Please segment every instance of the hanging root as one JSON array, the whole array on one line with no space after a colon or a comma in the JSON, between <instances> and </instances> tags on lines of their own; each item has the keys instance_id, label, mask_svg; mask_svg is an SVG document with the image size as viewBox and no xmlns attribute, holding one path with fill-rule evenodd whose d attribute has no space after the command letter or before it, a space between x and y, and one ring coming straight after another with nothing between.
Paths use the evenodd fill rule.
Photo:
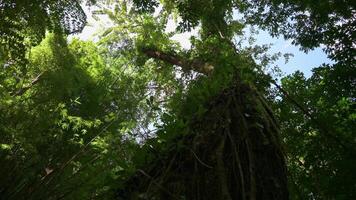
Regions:
<instances>
[{"instance_id":1,"label":"hanging root","mask_svg":"<svg viewBox=\"0 0 356 200\"><path fill-rule=\"evenodd\" d=\"M216 162L217 162L216 169L217 176L219 177L221 190L221 199L230 200L231 200L231 195L230 197L227 181L228 180L225 171L226 170L223 157L224 156L224 152L225 142L226 137L223 137L219 145L216 150L216 157L217 155Z\"/></svg>"},{"instance_id":2,"label":"hanging root","mask_svg":"<svg viewBox=\"0 0 356 200\"><path fill-rule=\"evenodd\" d=\"M225 90L206 106L208 111L202 118L191 121L189 125L191 132L178 140L186 147L178 149L172 147L168 149L160 159L152 162L144 168L145 176L139 173L128 179L123 189L118 191L117 199L180 199L203 200L215 200L246 199L253 200L257 199L272 200L288 199L288 195L285 163L278 135L279 131L277 123L263 97L246 85L242 84Z\"/></svg>"}]
</instances>

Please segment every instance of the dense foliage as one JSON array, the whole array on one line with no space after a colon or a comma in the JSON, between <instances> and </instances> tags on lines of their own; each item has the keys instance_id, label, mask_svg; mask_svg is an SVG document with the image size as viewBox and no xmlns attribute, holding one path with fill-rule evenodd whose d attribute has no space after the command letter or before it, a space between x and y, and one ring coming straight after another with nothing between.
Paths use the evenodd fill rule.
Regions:
<instances>
[{"instance_id":1,"label":"dense foliage","mask_svg":"<svg viewBox=\"0 0 356 200\"><path fill-rule=\"evenodd\" d=\"M80 5L81 1L55 0L35 0L30 2L19 0L2 0L0 3L0 40L1 48L0 50L2 59L7 59L13 63L19 62L23 64L25 63L25 54L28 47L39 43L45 36L46 30L53 30L68 33L74 33L82 31L86 22L86 16ZM94 3L94 0L88 0L87 3Z\"/></svg>"},{"instance_id":2,"label":"dense foliage","mask_svg":"<svg viewBox=\"0 0 356 200\"><path fill-rule=\"evenodd\" d=\"M339 64L354 65L355 53L355 35L353 34L356 23L355 15L356 3L353 1L333 1L289 0L285 1L275 0L260 1L256 0L244 0L239 3L240 12L244 13L248 23L256 24L267 30L273 35L277 35L282 34L285 38L292 39L294 44L298 44L306 51L323 45L324 49L332 59L337 61Z\"/></svg>"},{"instance_id":3,"label":"dense foliage","mask_svg":"<svg viewBox=\"0 0 356 200\"><path fill-rule=\"evenodd\" d=\"M356 199L356 158L355 61L355 4L351 1L289 1L270 0L266 1L244 0L239 1L199 0L66 1L43 1L0 0L0 199L219 199L286 199L288 194L290 199ZM244 37L244 26L253 25L269 31L272 36L283 35L307 51L321 46L335 63L322 65L313 69L313 75L308 79L299 71L282 78L279 86L274 79L274 74L266 74L269 64L277 57L266 54L266 47L252 45L244 47L234 42ZM81 32L87 21L82 6L95 5L93 15L106 15L114 25L102 31L97 42L68 39L68 35ZM172 39L174 35L194 29L199 29L199 36L191 37L191 49L184 49ZM179 20L177 30L170 32L165 31L171 19ZM242 19L235 19L236 12L242 15Z\"/></svg>"},{"instance_id":4,"label":"dense foliage","mask_svg":"<svg viewBox=\"0 0 356 200\"><path fill-rule=\"evenodd\" d=\"M289 164L291 185L297 198L304 199L308 198L325 199L351 199L355 197L354 191L355 187L355 176L354 169L356 165L354 158L355 156L354 136L355 124L355 110L354 95L355 97L354 77L350 74L355 74L355 68L341 68L324 65L313 70L313 76L309 78L305 78L301 72L297 72L282 79L283 87L301 103L308 106L313 118L309 118L299 112L295 106L291 106L287 100L283 99L277 101L276 109L278 109L282 129L283 137L286 142L289 154Z\"/></svg>"}]
</instances>

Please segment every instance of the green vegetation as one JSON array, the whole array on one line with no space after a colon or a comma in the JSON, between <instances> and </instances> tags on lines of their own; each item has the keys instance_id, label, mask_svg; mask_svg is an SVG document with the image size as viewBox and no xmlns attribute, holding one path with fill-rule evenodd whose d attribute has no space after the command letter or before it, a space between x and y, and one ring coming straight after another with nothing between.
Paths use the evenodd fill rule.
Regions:
<instances>
[{"instance_id":1,"label":"green vegetation","mask_svg":"<svg viewBox=\"0 0 356 200\"><path fill-rule=\"evenodd\" d=\"M197 0L67 1L37 0L30 3L19 0L0 1L0 200L119 199L278 199L328 199L347 200L356 198L356 162L355 51L355 2L317 1ZM274 36L283 35L306 51L322 46L335 64L325 64L313 69L313 75L307 79L301 71L284 77L265 73L277 55L268 55L266 46L242 46L236 41L244 39L243 29L250 24L269 31ZM106 15L114 25L103 30L96 42L69 39L68 35L82 31L87 19L82 8L86 4L94 9L93 15ZM171 38L176 34L194 29L199 29L199 35L191 38L191 48L186 50ZM173 19L179 20L177 31L166 32L167 22ZM244 19L234 20L234 13L239 13ZM279 84L275 78L282 78Z\"/></svg>"}]
</instances>

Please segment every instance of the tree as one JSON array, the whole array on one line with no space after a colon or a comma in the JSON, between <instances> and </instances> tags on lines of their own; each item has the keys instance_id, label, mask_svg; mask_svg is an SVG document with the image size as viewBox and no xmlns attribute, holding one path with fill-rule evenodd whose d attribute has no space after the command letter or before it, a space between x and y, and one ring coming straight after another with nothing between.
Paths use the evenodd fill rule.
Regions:
<instances>
[{"instance_id":1,"label":"tree","mask_svg":"<svg viewBox=\"0 0 356 200\"><path fill-rule=\"evenodd\" d=\"M4 66L0 74L0 150L1 174L5 174L0 183L0 199L289 199L349 199L354 197L355 162L354 137L355 112L353 104L355 98L354 81L353 35L349 33L354 24L354 4L349 2L276 1L162 0L134 0L130 1L106 1L107 5L97 3L95 15L106 14L112 21L114 26L104 30L97 43L66 39L67 34L80 31L85 23L85 16L78 1L34 1L26 5L20 1L4 1L0 3L1 29L0 39L4 45L0 50L0 64ZM264 47L254 46L243 48L233 42L236 37L242 36L244 27L249 24L257 25L275 35L282 34L307 51L322 44L336 64L317 67L312 77L307 79L299 72L283 78L280 85L264 72L266 65L276 57L266 55ZM174 34L199 28L199 35L191 38L191 48L187 50L171 39ZM169 33L165 31L168 21L171 17L180 21L177 30ZM234 20L233 14L238 11L244 15L244 20Z\"/></svg>"},{"instance_id":2,"label":"tree","mask_svg":"<svg viewBox=\"0 0 356 200\"><path fill-rule=\"evenodd\" d=\"M161 11L161 15L154 17L149 14L140 14L141 10L127 9L126 3L118 3L113 12L108 12L110 17L117 21L117 27L106 32L106 36L117 44L121 44L121 35L115 36L123 29L131 32L131 42L126 42L117 51L121 51L128 43L137 56L141 63L146 63L152 58L169 64L172 70L172 65L179 65L186 74L192 71L201 73L197 79L190 82L187 89L174 98L168 109L161 119L163 123L157 132L157 138L147 141L137 156L137 174L132 175L118 192L118 198L127 199L143 198L154 199L178 199L182 198L193 199L234 199L238 198L279 199L288 199L288 193L284 157L279 137L279 128L262 94L253 86L258 76L254 70L260 67L253 60L248 52L239 54L231 41L237 26L237 22L225 21L225 17L231 20L228 15L230 9L229 4L213 1L197 20L202 20L201 38L194 38L192 50L182 51L169 41L169 37L163 32L168 13L178 9L187 9L190 4L177 6L174 2L168 10ZM217 18L208 20L209 15ZM150 151L159 151L156 155ZM182 24L183 28L191 26ZM266 85L258 85L260 89ZM141 154L146 155L144 161Z\"/></svg>"},{"instance_id":3,"label":"tree","mask_svg":"<svg viewBox=\"0 0 356 200\"><path fill-rule=\"evenodd\" d=\"M233 7L237 8L244 13L248 23L256 24L267 29L274 35L282 34L289 39L293 39L295 44L300 44L303 49L309 50L320 45L326 45L325 49L329 56L337 62L334 66L325 66L318 69L328 71L326 77L332 78L316 78L321 76L316 72L313 89L321 79L329 82L327 87L338 85L339 93L329 89L327 93L335 95L327 100L337 99L321 106L310 102L320 100L321 94L312 92L314 96L308 96L305 104L299 95L294 95L294 89L290 89L285 83L286 89L277 85L278 89L283 93L283 101L295 106L294 111L301 121L290 124L294 119L290 116L282 115L280 120L288 124L282 124L284 140L292 142L293 148L289 153L293 154L289 159L302 158L307 154L309 159L306 166L299 166L296 171L295 165L305 164L302 160L291 160L291 179L296 175L298 179L291 188L295 189L292 198L334 198L347 199L354 194L349 192L354 188L352 172L354 160L352 156L355 152L353 139L352 128L345 131L346 123L352 123L354 110L349 106L354 96L350 87L343 87L347 85L353 85L354 78L348 74L353 74L354 64L352 40L354 40L350 30L354 27L353 13L355 4L349 2L345 2L335 5L331 2L324 3L292 2L282 3L278 1L243 1L242 3L224 2L177 1L177 2L165 2L167 7L176 8L182 19L180 30L187 30L201 24L201 40L211 42L206 46L200 44L201 49L195 49L194 43L198 40L193 40L193 51L199 60L182 59L174 53L165 53L156 48L143 50L150 57L163 60L172 64L195 69L201 72L206 63L212 62L220 57L226 65L230 59L219 54L225 41L217 40L220 46L214 46L212 40L214 33L222 38L231 38L231 33L227 27L229 18L225 16L225 22L219 16L230 13ZM155 173L159 168L153 163L150 169L154 176L140 172L151 180L150 184L154 184L159 188L157 193L164 193L172 198L174 194L170 194L169 191L181 189L185 192L182 185L192 188L189 181L196 181L196 178L187 180L183 184L166 174L162 175ZM291 128L305 126L299 131L307 135L318 135L312 140L321 142L323 144L315 143L311 146L309 142L302 142L310 136L297 138L290 136ZM336 105L344 104L348 118L344 115L341 124L327 123L334 118L335 112L341 112L340 108L334 108L328 109L326 105ZM170 181L177 181L178 187L168 191L159 187L161 182L164 186L169 185ZM309 182L303 182L304 187L298 186L303 176L304 171L315 175L307 175ZM139 1L140 12L148 4L148 12L154 3L149 4L145 1ZM307 87L303 83L295 79L290 82L303 89ZM340 191L335 186L341 179L350 184L346 187L339 183ZM202 193L203 198L218 198L210 193L205 197ZM130 184L137 183L139 176L135 176ZM168 155L177 155L185 154L180 152L175 154L169 150ZM309 146L302 153L299 149L304 149L304 145ZM322 149L327 148L327 151L320 152L317 148ZM195 104L189 97L189 105ZM166 163L170 161L174 163L174 159L168 159ZM277 108L284 110L286 106ZM333 177L327 173L335 173ZM345 96L345 92L352 92ZM145 182L141 186L145 189ZM344 175L349 177L343 180ZM324 164L328 169L323 169ZM336 171L342 171L339 175ZM200 6L205 4L204 9ZM324 180L320 183L319 178ZM188 57L193 57L189 53ZM180 126L176 124L171 126Z\"/></svg>"},{"instance_id":4,"label":"tree","mask_svg":"<svg viewBox=\"0 0 356 200\"><path fill-rule=\"evenodd\" d=\"M28 71L29 77L36 77L23 83L23 87L17 91L13 84L12 77L2 73L6 78L1 81L1 135L1 152L0 157L2 165L1 169L3 176L0 185L1 199L56 199L67 198L78 199L106 195L107 188L106 184L114 179L112 173L130 164L125 160L130 160L130 153L126 153L125 147L136 145L125 134L138 124L140 120L144 122L146 114L139 113L137 107L145 109L145 98L147 79L143 74L132 69L129 63L124 66L125 60L116 59L122 63L108 67L98 48L92 43L86 43L74 40L68 45L63 35L49 34L41 44L31 49Z\"/></svg>"}]
</instances>

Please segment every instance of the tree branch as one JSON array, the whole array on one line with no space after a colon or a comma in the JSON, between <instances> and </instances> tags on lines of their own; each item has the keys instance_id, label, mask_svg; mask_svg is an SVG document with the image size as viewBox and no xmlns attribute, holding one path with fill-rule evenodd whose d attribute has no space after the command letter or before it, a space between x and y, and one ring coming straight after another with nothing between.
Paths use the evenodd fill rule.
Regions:
<instances>
[{"instance_id":1,"label":"tree branch","mask_svg":"<svg viewBox=\"0 0 356 200\"><path fill-rule=\"evenodd\" d=\"M188 60L183 58L178 55L168 53L157 50L150 48L143 48L142 51L145 55L151 58L153 58L164 61L164 62L179 66L183 68L183 70L192 70L206 75L210 75L213 71L214 70L214 66L208 63L203 62L199 60Z\"/></svg>"},{"instance_id":2,"label":"tree branch","mask_svg":"<svg viewBox=\"0 0 356 200\"><path fill-rule=\"evenodd\" d=\"M44 71L42 72L35 77L28 85L22 88L15 92L12 92L11 96L20 96L26 92L28 90L34 85L38 83L41 79L41 78L46 71Z\"/></svg>"}]
</instances>

